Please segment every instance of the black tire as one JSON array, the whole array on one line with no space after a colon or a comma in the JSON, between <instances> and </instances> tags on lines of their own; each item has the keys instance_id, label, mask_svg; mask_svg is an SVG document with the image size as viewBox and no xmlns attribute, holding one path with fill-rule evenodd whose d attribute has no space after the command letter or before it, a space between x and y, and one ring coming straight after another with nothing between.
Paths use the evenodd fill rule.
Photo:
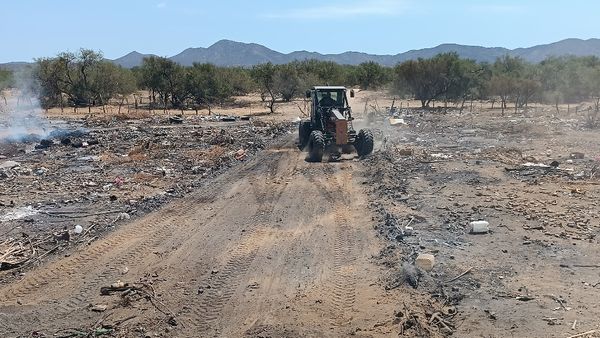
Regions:
<instances>
[{"instance_id":1,"label":"black tire","mask_svg":"<svg viewBox=\"0 0 600 338\"><path fill-rule=\"evenodd\" d=\"M344 154L350 154L355 152L355 147L351 144L341 145L341 153Z\"/></svg>"},{"instance_id":2,"label":"black tire","mask_svg":"<svg viewBox=\"0 0 600 338\"><path fill-rule=\"evenodd\" d=\"M314 162L321 162L324 153L325 143L324 136L322 132L318 130L315 130L310 133L309 142L309 161Z\"/></svg>"},{"instance_id":3,"label":"black tire","mask_svg":"<svg viewBox=\"0 0 600 338\"><path fill-rule=\"evenodd\" d=\"M373 152L374 144L374 139L371 130L367 129L363 129L359 131L355 145L358 155L361 157L368 155Z\"/></svg>"},{"instance_id":4,"label":"black tire","mask_svg":"<svg viewBox=\"0 0 600 338\"><path fill-rule=\"evenodd\" d=\"M311 132L310 121L301 121L299 125L299 137L298 146L301 151L305 150L308 144Z\"/></svg>"}]
</instances>

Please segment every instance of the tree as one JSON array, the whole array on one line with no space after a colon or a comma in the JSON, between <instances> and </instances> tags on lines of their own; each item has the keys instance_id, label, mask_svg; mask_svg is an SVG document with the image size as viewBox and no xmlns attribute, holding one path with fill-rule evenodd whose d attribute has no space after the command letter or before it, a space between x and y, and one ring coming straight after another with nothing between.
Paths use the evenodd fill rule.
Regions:
<instances>
[{"instance_id":1,"label":"tree","mask_svg":"<svg viewBox=\"0 0 600 338\"><path fill-rule=\"evenodd\" d=\"M81 49L78 53L63 52L52 58L45 58L37 59L34 76L39 86L38 94L43 105L47 107L63 103L63 95L67 97L69 102L75 106L91 106L95 104L104 104L118 93L128 94L133 90L134 82L129 71L118 67L103 59L102 53L87 49Z\"/></svg>"},{"instance_id":2,"label":"tree","mask_svg":"<svg viewBox=\"0 0 600 338\"><path fill-rule=\"evenodd\" d=\"M387 81L387 73L385 68L379 64L370 60L369 62L365 62L358 65L356 72L358 83L362 89L367 89L380 87L382 85Z\"/></svg>"},{"instance_id":3,"label":"tree","mask_svg":"<svg viewBox=\"0 0 600 338\"><path fill-rule=\"evenodd\" d=\"M466 59L456 59L453 57L449 62L448 70L449 84L448 90L444 96L445 99L456 102L460 102L460 111L462 112L464 108L464 104L467 99L472 100L476 98L481 98L485 90L483 85L489 76L489 70L486 65L479 65L474 60Z\"/></svg>"},{"instance_id":4,"label":"tree","mask_svg":"<svg viewBox=\"0 0 600 338\"><path fill-rule=\"evenodd\" d=\"M7 102L3 92L4 90L13 86L13 73L7 70L0 69L0 94L3 98L6 105Z\"/></svg>"},{"instance_id":5,"label":"tree","mask_svg":"<svg viewBox=\"0 0 600 338\"><path fill-rule=\"evenodd\" d=\"M522 58L505 55L504 57L498 58L492 66L492 71L493 75L489 83L489 87L490 93L500 97L502 109L502 116L507 106L508 99L513 99L515 106L515 114L518 108L528 105L529 100L538 92L541 85L539 80L540 74L538 70L535 66L525 63Z\"/></svg>"},{"instance_id":6,"label":"tree","mask_svg":"<svg viewBox=\"0 0 600 338\"><path fill-rule=\"evenodd\" d=\"M278 94L286 102L290 102L294 98L300 93L301 81L297 71L293 64L285 64L281 65L275 66L276 68L273 80L274 89Z\"/></svg>"},{"instance_id":7,"label":"tree","mask_svg":"<svg viewBox=\"0 0 600 338\"><path fill-rule=\"evenodd\" d=\"M227 80L229 73L211 64L199 64L195 63L188 71L189 80L187 81L188 91L190 95L198 105L206 105L212 114L212 104L222 104L232 96L234 92L231 82Z\"/></svg>"},{"instance_id":8,"label":"tree","mask_svg":"<svg viewBox=\"0 0 600 338\"><path fill-rule=\"evenodd\" d=\"M60 69L63 73L60 80L63 85L63 92L69 97L71 102L76 106L89 106L93 104L95 93L92 92L91 74L98 65L103 59L102 53L87 49L80 49L78 53L74 53L66 52L59 54L56 61L62 66Z\"/></svg>"},{"instance_id":9,"label":"tree","mask_svg":"<svg viewBox=\"0 0 600 338\"><path fill-rule=\"evenodd\" d=\"M0 91L9 88L13 85L13 73L10 71L2 69L0 69Z\"/></svg>"},{"instance_id":10,"label":"tree","mask_svg":"<svg viewBox=\"0 0 600 338\"><path fill-rule=\"evenodd\" d=\"M133 93L136 89L135 79L131 71L118 66L111 62L107 61L101 61L90 73L90 89L93 94L93 100L98 104L106 105L112 98L119 96L122 98Z\"/></svg>"},{"instance_id":11,"label":"tree","mask_svg":"<svg viewBox=\"0 0 600 338\"><path fill-rule=\"evenodd\" d=\"M256 88L256 84L253 81L251 75L251 71L248 69L240 67L230 67L226 68L218 68L221 76L228 84L231 88L232 92L232 95L236 95L240 96L245 95L249 93Z\"/></svg>"},{"instance_id":12,"label":"tree","mask_svg":"<svg viewBox=\"0 0 600 338\"><path fill-rule=\"evenodd\" d=\"M494 74L491 78L488 84L490 93L499 97L502 111L503 116L507 106L507 102L513 91L515 86L514 78L504 74Z\"/></svg>"},{"instance_id":13,"label":"tree","mask_svg":"<svg viewBox=\"0 0 600 338\"><path fill-rule=\"evenodd\" d=\"M409 89L416 99L421 101L422 107L428 107L432 100L440 98L451 98L462 97L467 89L474 84L464 73L466 70L461 69L460 63L460 59L456 53L442 53L430 59L424 59L410 60L400 64L394 68L394 86L398 92L404 87Z\"/></svg>"},{"instance_id":14,"label":"tree","mask_svg":"<svg viewBox=\"0 0 600 338\"><path fill-rule=\"evenodd\" d=\"M270 62L269 63L261 64L253 66L251 73L252 77L257 83L261 92L269 95L269 101L267 102L267 106L272 114L275 112L275 103L278 96L278 92L276 91L275 84L276 67Z\"/></svg>"},{"instance_id":15,"label":"tree","mask_svg":"<svg viewBox=\"0 0 600 338\"><path fill-rule=\"evenodd\" d=\"M170 102L173 107L181 108L184 104L189 95L186 83L186 69L173 61L163 57L150 56L152 57L144 58L139 70L140 76L140 87L150 90L152 102L156 104L156 95L158 94L159 99L165 109Z\"/></svg>"},{"instance_id":16,"label":"tree","mask_svg":"<svg viewBox=\"0 0 600 338\"><path fill-rule=\"evenodd\" d=\"M600 64L592 68L586 73L585 80L586 84L589 89L590 96L594 101L594 110L596 113L600 112Z\"/></svg>"}]
</instances>

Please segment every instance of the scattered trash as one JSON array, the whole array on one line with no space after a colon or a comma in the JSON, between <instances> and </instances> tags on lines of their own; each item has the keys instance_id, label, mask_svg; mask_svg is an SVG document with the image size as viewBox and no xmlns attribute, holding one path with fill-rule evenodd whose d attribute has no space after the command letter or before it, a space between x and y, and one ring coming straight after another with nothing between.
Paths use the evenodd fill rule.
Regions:
<instances>
[{"instance_id":1,"label":"scattered trash","mask_svg":"<svg viewBox=\"0 0 600 338\"><path fill-rule=\"evenodd\" d=\"M169 122L173 124L182 124L184 120L182 116L172 116L170 117L169 118Z\"/></svg>"},{"instance_id":2,"label":"scattered trash","mask_svg":"<svg viewBox=\"0 0 600 338\"><path fill-rule=\"evenodd\" d=\"M400 118L390 117L389 120L390 125L394 126L407 125L403 118Z\"/></svg>"},{"instance_id":3,"label":"scattered trash","mask_svg":"<svg viewBox=\"0 0 600 338\"><path fill-rule=\"evenodd\" d=\"M0 163L0 169L12 169L20 166L20 163L15 161L6 161L2 163Z\"/></svg>"},{"instance_id":4,"label":"scattered trash","mask_svg":"<svg viewBox=\"0 0 600 338\"><path fill-rule=\"evenodd\" d=\"M221 121L226 122L234 122L236 121L236 117L234 116L221 116L220 119Z\"/></svg>"},{"instance_id":5,"label":"scattered trash","mask_svg":"<svg viewBox=\"0 0 600 338\"><path fill-rule=\"evenodd\" d=\"M91 311L98 312L103 312L107 310L108 306L106 305L93 305L90 309Z\"/></svg>"},{"instance_id":6,"label":"scattered trash","mask_svg":"<svg viewBox=\"0 0 600 338\"><path fill-rule=\"evenodd\" d=\"M584 159L585 156L584 153L578 152L574 152L572 153L571 153L569 157L571 158L569 159Z\"/></svg>"},{"instance_id":7,"label":"scattered trash","mask_svg":"<svg viewBox=\"0 0 600 338\"><path fill-rule=\"evenodd\" d=\"M33 216L39 213L39 210L34 209L32 206L27 206L23 207L18 207L7 210L3 215L0 215L0 222L5 222L22 219L28 217Z\"/></svg>"},{"instance_id":8,"label":"scattered trash","mask_svg":"<svg viewBox=\"0 0 600 338\"><path fill-rule=\"evenodd\" d=\"M426 271L430 271L434 268L435 259L434 255L430 254L426 254L420 253L417 257L415 261L415 265L421 269L425 270Z\"/></svg>"},{"instance_id":9,"label":"scattered trash","mask_svg":"<svg viewBox=\"0 0 600 338\"><path fill-rule=\"evenodd\" d=\"M452 155L441 153L433 153L429 155L431 158L442 159L448 159L452 158Z\"/></svg>"},{"instance_id":10,"label":"scattered trash","mask_svg":"<svg viewBox=\"0 0 600 338\"><path fill-rule=\"evenodd\" d=\"M81 234L83 231L83 227L80 225L76 225L73 231L76 234Z\"/></svg>"},{"instance_id":11,"label":"scattered trash","mask_svg":"<svg viewBox=\"0 0 600 338\"><path fill-rule=\"evenodd\" d=\"M469 229L471 234L484 234L489 232L489 223L486 221L474 221L469 223Z\"/></svg>"}]
</instances>

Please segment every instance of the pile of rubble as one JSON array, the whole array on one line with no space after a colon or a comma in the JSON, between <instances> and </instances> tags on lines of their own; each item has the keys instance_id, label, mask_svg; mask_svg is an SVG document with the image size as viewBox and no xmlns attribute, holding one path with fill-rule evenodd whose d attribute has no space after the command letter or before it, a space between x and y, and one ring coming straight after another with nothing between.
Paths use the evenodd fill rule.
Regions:
<instances>
[{"instance_id":1,"label":"pile of rubble","mask_svg":"<svg viewBox=\"0 0 600 338\"><path fill-rule=\"evenodd\" d=\"M289 133L291 125L266 123L261 121L206 121L189 119L177 124L155 119L120 121L68 121L61 123L61 127L43 136L32 134L16 139L0 139L0 271L22 266L59 245L57 250L74 242L85 242L93 240L101 233L119 222L153 210L172 198L181 196L228 167L244 161L279 136Z\"/></svg>"},{"instance_id":2,"label":"pile of rubble","mask_svg":"<svg viewBox=\"0 0 600 338\"><path fill-rule=\"evenodd\" d=\"M384 141L379 150L365 160L369 173L366 183L373 197L370 205L376 216L376 229L389 245L375 258L388 272L383 281L388 290L400 289L401 309L416 314L410 327L401 326L401 334L434 336L438 334L480 335L509 330L516 336L542 336L548 322L544 320L528 323L529 327L516 327L517 318L535 317L544 312L544 318L573 318L576 314L555 312L568 311L567 302L593 303L584 291L572 290L562 295L556 285L596 285L593 270L561 275L562 281L548 280L548 275L557 276L557 272L543 266L555 259L552 269L573 269L577 267L598 267L585 258L593 254L600 226L600 215L597 211L600 160L596 157L600 150L581 123L537 116L491 117L483 113L469 114L410 111L406 110L396 117L406 122L398 126L384 119L377 127ZM440 304L456 308L455 314L443 316ZM505 310L535 299L528 306L522 305L517 313ZM579 321L591 319L580 314ZM548 294L553 297L539 297Z\"/></svg>"}]
</instances>

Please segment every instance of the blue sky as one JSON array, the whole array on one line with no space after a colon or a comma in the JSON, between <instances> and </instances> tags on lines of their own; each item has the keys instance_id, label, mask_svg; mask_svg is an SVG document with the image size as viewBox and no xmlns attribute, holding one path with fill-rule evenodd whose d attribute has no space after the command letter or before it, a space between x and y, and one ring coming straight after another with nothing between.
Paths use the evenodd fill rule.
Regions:
<instances>
[{"instance_id":1,"label":"blue sky","mask_svg":"<svg viewBox=\"0 0 600 338\"><path fill-rule=\"evenodd\" d=\"M516 48L552 42L571 37L587 39L600 37L600 1L533 1L495 0L491 1L459 0L359 0L327 1L223 0L219 1L163 0L148 1L130 0L77 1L73 0L16 0L4 1L0 9L0 62L29 61L36 57L53 56L62 51L74 51L82 47L101 50L107 58L117 58L133 50L165 56L172 56L189 47L207 47L221 39L259 43L278 51L310 50L325 53L338 53L350 50L381 54L391 54L448 43Z\"/></svg>"}]
</instances>

